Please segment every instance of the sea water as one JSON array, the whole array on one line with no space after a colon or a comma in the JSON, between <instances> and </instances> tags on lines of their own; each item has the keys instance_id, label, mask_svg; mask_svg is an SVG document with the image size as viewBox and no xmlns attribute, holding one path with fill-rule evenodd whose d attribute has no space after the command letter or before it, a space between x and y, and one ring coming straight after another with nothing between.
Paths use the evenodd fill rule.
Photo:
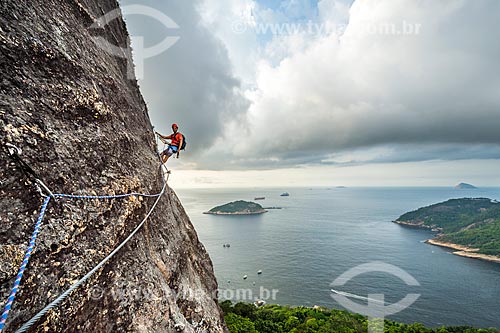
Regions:
<instances>
[{"instance_id":1,"label":"sea water","mask_svg":"<svg viewBox=\"0 0 500 333\"><path fill-rule=\"evenodd\" d=\"M500 200L500 188L489 188L470 190L459 190L451 188L286 188L274 189L254 188L250 189L182 189L177 192L213 262L221 298L249 301L264 299L268 303L311 306L317 305L343 309L333 298L331 288L361 297L350 300L363 304L362 298L381 293L387 305L399 301L409 294L419 294L419 298L407 308L388 318L409 323L418 322L431 326L452 325L470 325L478 327L500 327L500 264L455 256L449 250L423 243L435 234L429 231L400 226L392 222L405 212L452 198L483 197ZM253 200L255 196L267 198L258 202L265 207L282 207L261 215L249 216L218 216L201 214L212 207L236 200ZM354 267L375 267L373 262L392 265L407 273L417 281L419 285L410 285L392 272L366 270L339 286L331 286L334 280ZM290 192L290 197L280 197L282 192Z\"/></svg>"}]
</instances>

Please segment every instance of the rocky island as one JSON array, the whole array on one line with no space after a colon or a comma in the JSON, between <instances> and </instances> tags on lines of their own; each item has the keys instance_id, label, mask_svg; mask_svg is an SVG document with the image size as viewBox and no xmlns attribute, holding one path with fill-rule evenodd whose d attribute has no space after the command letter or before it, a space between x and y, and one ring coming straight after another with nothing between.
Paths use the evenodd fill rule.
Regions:
<instances>
[{"instance_id":1,"label":"rocky island","mask_svg":"<svg viewBox=\"0 0 500 333\"><path fill-rule=\"evenodd\" d=\"M435 238L427 241L427 243L456 250L454 254L462 256L496 262L500 262L500 203L494 200L483 198L464 198L460 199L453 199L440 203L418 209L402 215L394 222L406 226L430 229L438 232Z\"/></svg>"},{"instance_id":2,"label":"rocky island","mask_svg":"<svg viewBox=\"0 0 500 333\"><path fill-rule=\"evenodd\" d=\"M250 215L261 214L267 212L262 206L256 203L240 200L212 208L210 211L204 212L204 214L223 215Z\"/></svg>"}]
</instances>

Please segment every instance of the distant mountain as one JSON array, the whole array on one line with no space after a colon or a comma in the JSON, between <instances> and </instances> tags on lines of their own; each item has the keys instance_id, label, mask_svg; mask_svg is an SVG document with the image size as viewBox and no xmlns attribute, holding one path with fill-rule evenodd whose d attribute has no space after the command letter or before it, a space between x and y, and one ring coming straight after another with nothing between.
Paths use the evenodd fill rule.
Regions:
<instances>
[{"instance_id":1,"label":"distant mountain","mask_svg":"<svg viewBox=\"0 0 500 333\"><path fill-rule=\"evenodd\" d=\"M432 229L440 232L434 240L428 241L433 244L453 248L462 251L458 254L473 257L480 257L479 254L500 257L500 203L494 200L483 198L465 198L461 199L455 199L425 207L416 210L402 215L394 222L404 225ZM496 258L481 258L490 260Z\"/></svg>"},{"instance_id":2,"label":"distant mountain","mask_svg":"<svg viewBox=\"0 0 500 333\"><path fill-rule=\"evenodd\" d=\"M478 188L470 184L466 183L460 183L454 187L457 189L476 189Z\"/></svg>"}]
</instances>

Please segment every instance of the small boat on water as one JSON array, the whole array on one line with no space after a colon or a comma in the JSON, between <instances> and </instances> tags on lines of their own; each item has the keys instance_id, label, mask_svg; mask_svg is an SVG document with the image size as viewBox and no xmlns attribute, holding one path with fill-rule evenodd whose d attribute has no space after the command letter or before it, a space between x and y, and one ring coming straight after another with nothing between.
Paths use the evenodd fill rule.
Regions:
<instances>
[{"instance_id":1,"label":"small boat on water","mask_svg":"<svg viewBox=\"0 0 500 333\"><path fill-rule=\"evenodd\" d=\"M225 248L229 248L230 246L229 242L228 244L223 244L224 249Z\"/></svg>"},{"instance_id":2,"label":"small boat on water","mask_svg":"<svg viewBox=\"0 0 500 333\"><path fill-rule=\"evenodd\" d=\"M255 197L254 200L265 200L265 197Z\"/></svg>"},{"instance_id":3,"label":"small boat on water","mask_svg":"<svg viewBox=\"0 0 500 333\"><path fill-rule=\"evenodd\" d=\"M284 197L289 196L291 195L287 192L285 192L280 195L280 196Z\"/></svg>"},{"instance_id":4,"label":"small boat on water","mask_svg":"<svg viewBox=\"0 0 500 333\"><path fill-rule=\"evenodd\" d=\"M331 289L331 292L342 296L357 299L364 300L381 304L385 304L384 301L370 298L363 296L358 295L346 292L340 291L333 289Z\"/></svg>"},{"instance_id":5,"label":"small boat on water","mask_svg":"<svg viewBox=\"0 0 500 333\"><path fill-rule=\"evenodd\" d=\"M260 307L265 305L267 303L263 300L257 300L253 303L256 307Z\"/></svg>"},{"instance_id":6,"label":"small boat on water","mask_svg":"<svg viewBox=\"0 0 500 333\"><path fill-rule=\"evenodd\" d=\"M257 274L259 275L262 274L262 270L258 270Z\"/></svg>"},{"instance_id":7,"label":"small boat on water","mask_svg":"<svg viewBox=\"0 0 500 333\"><path fill-rule=\"evenodd\" d=\"M245 280L249 277L246 275L244 275L243 278Z\"/></svg>"}]
</instances>

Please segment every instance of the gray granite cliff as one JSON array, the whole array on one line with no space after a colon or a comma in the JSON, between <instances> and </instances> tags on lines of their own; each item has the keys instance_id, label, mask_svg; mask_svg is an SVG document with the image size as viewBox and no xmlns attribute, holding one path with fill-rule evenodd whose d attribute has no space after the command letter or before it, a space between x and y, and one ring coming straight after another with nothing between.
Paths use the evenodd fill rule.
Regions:
<instances>
[{"instance_id":1,"label":"gray granite cliff","mask_svg":"<svg viewBox=\"0 0 500 333\"><path fill-rule=\"evenodd\" d=\"M29 0L5 0L0 3L0 142L2 147L0 165L0 305L3 309L29 241L43 200L31 181L6 154L5 143L11 143L23 149L22 156L54 192L83 194L158 193L162 184L152 128L145 103L134 78L127 74L127 62L131 57L127 29L121 17L95 29L89 28L104 14L118 8L116 0ZM117 255L59 306L37 322L31 332L217 332L227 332L217 301L217 285L211 261L174 191L168 187L166 193L145 225ZM124 240L143 218L154 202L154 198L130 198L108 200L51 200L38 237L35 249L23 278L4 331L11 333L91 269ZM124 49L123 57L116 57L104 51L93 40L97 35Z\"/></svg>"}]
</instances>

